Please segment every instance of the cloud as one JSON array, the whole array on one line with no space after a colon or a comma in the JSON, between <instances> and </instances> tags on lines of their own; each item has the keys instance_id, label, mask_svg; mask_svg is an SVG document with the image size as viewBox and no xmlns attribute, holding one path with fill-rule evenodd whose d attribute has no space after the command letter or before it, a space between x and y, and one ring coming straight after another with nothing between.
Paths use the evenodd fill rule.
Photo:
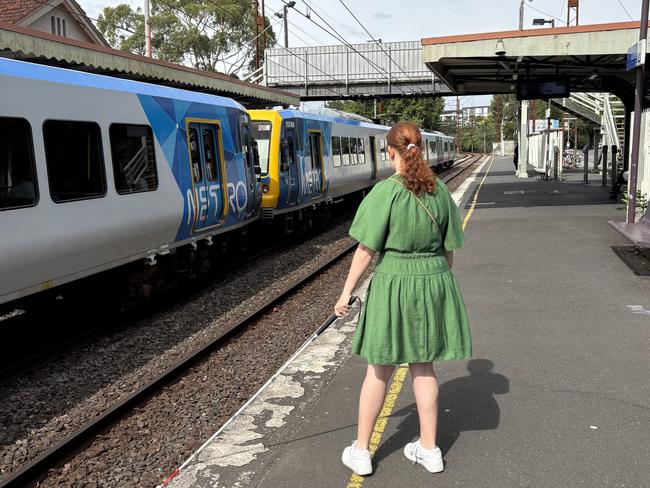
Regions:
<instances>
[{"instance_id":1,"label":"cloud","mask_svg":"<svg viewBox=\"0 0 650 488\"><path fill-rule=\"evenodd\" d=\"M391 14L389 14L381 12L378 12L374 14L373 17L379 20L386 20L391 18L394 16Z\"/></svg>"}]
</instances>

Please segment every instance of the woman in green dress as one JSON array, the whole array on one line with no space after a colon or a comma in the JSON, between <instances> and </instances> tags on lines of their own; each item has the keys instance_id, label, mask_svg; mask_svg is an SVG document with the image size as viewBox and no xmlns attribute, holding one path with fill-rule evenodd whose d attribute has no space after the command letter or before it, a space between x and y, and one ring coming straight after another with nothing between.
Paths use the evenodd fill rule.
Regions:
<instances>
[{"instance_id":1,"label":"woman in green dress","mask_svg":"<svg viewBox=\"0 0 650 488\"><path fill-rule=\"evenodd\" d=\"M360 205L349 233L359 242L343 291L334 311L340 317L349 311L348 303L353 290L377 253L378 258L352 344L353 352L367 358L368 367L360 395L357 440L343 451L342 462L360 476L372 473L371 457L368 449L371 435L384 400L388 382L397 364L408 363L414 390L420 425L420 439L405 446L404 453L411 462L422 464L429 472L441 472L444 468L441 452L436 444L438 385L432 362L438 360L458 360L470 357L472 353L471 338L467 314L460 290L451 270L454 250L462 246L464 239L459 211L445 184L438 179L422 158L422 138L417 126L408 122L400 122L391 129L386 137L388 154L395 169L393 176L376 184Z\"/></svg>"}]
</instances>

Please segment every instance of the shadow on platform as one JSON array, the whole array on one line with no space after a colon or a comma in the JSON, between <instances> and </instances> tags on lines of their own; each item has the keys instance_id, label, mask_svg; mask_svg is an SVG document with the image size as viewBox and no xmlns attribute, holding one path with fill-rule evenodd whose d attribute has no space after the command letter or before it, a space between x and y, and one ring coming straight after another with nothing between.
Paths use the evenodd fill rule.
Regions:
<instances>
[{"instance_id":1,"label":"shadow on platform","mask_svg":"<svg viewBox=\"0 0 650 488\"><path fill-rule=\"evenodd\" d=\"M494 365L491 360L481 359L469 360L467 367L469 375L448 381L440 385L437 442L444 455L450 450L463 431L495 430L500 424L500 410L494 395L509 393L509 380L503 375L492 372ZM375 455L375 462L379 463L394 452L403 449L404 445L419 436L419 421L415 402L391 414L392 419L401 418L396 432L380 444Z\"/></svg>"},{"instance_id":2,"label":"shadow on platform","mask_svg":"<svg viewBox=\"0 0 650 488\"><path fill-rule=\"evenodd\" d=\"M530 207L545 206L592 205L598 205L602 204L610 205L618 202L609 198L610 187L602 187L599 183L589 184L574 181L564 182L520 180L491 183L486 183L481 187L477 204L478 208ZM489 172L489 176L498 177L498 173ZM467 202L472 202L476 191ZM468 203L467 208L471 205Z\"/></svg>"}]
</instances>

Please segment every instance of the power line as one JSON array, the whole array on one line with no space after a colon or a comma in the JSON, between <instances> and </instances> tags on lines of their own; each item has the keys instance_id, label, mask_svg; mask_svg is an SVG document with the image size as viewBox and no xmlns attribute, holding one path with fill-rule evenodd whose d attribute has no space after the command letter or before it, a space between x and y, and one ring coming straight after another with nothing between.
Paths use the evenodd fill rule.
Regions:
<instances>
[{"instance_id":1,"label":"power line","mask_svg":"<svg viewBox=\"0 0 650 488\"><path fill-rule=\"evenodd\" d=\"M310 63L306 59L301 59L299 55L286 48L276 41L272 41L275 45L288 52L292 55L318 71L337 83L339 83L342 81L335 78L329 74ZM232 14L224 9L213 0L207 0L212 4L218 9L230 16L233 17ZM303 76L301 74L288 68L284 67L286 69L299 76ZM327 89L340 96L340 94L328 88ZM278 62L273 62L278 65L281 66ZM363 95L363 93L356 91L360 94Z\"/></svg>"},{"instance_id":2,"label":"power line","mask_svg":"<svg viewBox=\"0 0 650 488\"><path fill-rule=\"evenodd\" d=\"M339 0L340 2L350 14L371 38L375 43L388 58L390 63L391 61L411 82L415 83L415 82L398 63L395 62L390 55L385 51L381 45L367 29L364 25L349 8L344 2L343 0ZM414 85L424 94L425 94L424 90L420 86Z\"/></svg>"},{"instance_id":3,"label":"power line","mask_svg":"<svg viewBox=\"0 0 650 488\"><path fill-rule=\"evenodd\" d=\"M566 20L556 17L540 9L539 9L528 3L523 4L527 7L536 11L561 22L565 24L567 24Z\"/></svg>"},{"instance_id":4,"label":"power line","mask_svg":"<svg viewBox=\"0 0 650 488\"><path fill-rule=\"evenodd\" d=\"M632 16L631 16L629 12L626 8L624 4L623 4L621 0L618 0L618 2L621 7L625 12L629 18L630 20L634 20Z\"/></svg>"},{"instance_id":5,"label":"power line","mask_svg":"<svg viewBox=\"0 0 650 488\"><path fill-rule=\"evenodd\" d=\"M388 82L391 82L390 78L385 74L379 66L360 52L353 46L324 19L319 15L317 11L313 11L328 27L334 31L334 34L309 17L304 14L293 6L294 10L304 17L311 21L315 25L326 32L333 37L343 43L364 59L381 75L386 78ZM406 92L397 84L397 88L406 96ZM302 0L305 5L310 6L303 0ZM282 1L286 3L285 0Z\"/></svg>"}]
</instances>

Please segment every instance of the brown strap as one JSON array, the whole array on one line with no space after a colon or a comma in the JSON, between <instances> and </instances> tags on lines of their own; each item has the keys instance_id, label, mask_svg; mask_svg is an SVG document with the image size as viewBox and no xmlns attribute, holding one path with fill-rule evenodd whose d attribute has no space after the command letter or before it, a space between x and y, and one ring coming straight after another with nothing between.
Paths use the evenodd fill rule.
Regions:
<instances>
[{"instance_id":1,"label":"brown strap","mask_svg":"<svg viewBox=\"0 0 650 488\"><path fill-rule=\"evenodd\" d=\"M400 181L394 178L388 178L392 181L400 185L410 193L417 201L420 205L426 212L442 237L440 229L434 217L430 211L415 193L409 189Z\"/></svg>"}]
</instances>

